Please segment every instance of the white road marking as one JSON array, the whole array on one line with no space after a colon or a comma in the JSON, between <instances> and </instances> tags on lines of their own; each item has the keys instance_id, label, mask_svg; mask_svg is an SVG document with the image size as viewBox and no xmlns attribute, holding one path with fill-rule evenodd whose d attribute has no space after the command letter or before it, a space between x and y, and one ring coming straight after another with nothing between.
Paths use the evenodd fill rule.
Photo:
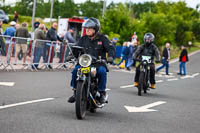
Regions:
<instances>
[{"instance_id":1,"label":"white road marking","mask_svg":"<svg viewBox=\"0 0 200 133\"><path fill-rule=\"evenodd\" d=\"M0 106L0 109L3 109L17 106L29 104L34 103L48 101L56 99L54 98L47 98L43 99L35 100L25 102L17 103L8 105Z\"/></svg>"},{"instance_id":2,"label":"white road marking","mask_svg":"<svg viewBox=\"0 0 200 133\"><path fill-rule=\"evenodd\" d=\"M163 77L168 78L174 78L176 76L170 75L166 75Z\"/></svg>"},{"instance_id":3,"label":"white road marking","mask_svg":"<svg viewBox=\"0 0 200 133\"><path fill-rule=\"evenodd\" d=\"M106 88L106 91L110 91L112 89Z\"/></svg>"},{"instance_id":4,"label":"white road marking","mask_svg":"<svg viewBox=\"0 0 200 133\"><path fill-rule=\"evenodd\" d=\"M14 86L15 82L0 82L0 85L3 86Z\"/></svg>"},{"instance_id":5,"label":"white road marking","mask_svg":"<svg viewBox=\"0 0 200 133\"><path fill-rule=\"evenodd\" d=\"M187 75L180 78L182 79L193 78L199 75L199 73L196 73L192 75Z\"/></svg>"},{"instance_id":6,"label":"white road marking","mask_svg":"<svg viewBox=\"0 0 200 133\"><path fill-rule=\"evenodd\" d=\"M158 81L155 82L157 83L165 82L162 80L158 80Z\"/></svg>"},{"instance_id":7,"label":"white road marking","mask_svg":"<svg viewBox=\"0 0 200 133\"><path fill-rule=\"evenodd\" d=\"M194 77L195 77L199 75L199 73L196 73L191 76Z\"/></svg>"},{"instance_id":8,"label":"white road marking","mask_svg":"<svg viewBox=\"0 0 200 133\"><path fill-rule=\"evenodd\" d=\"M126 88L130 88L135 86L133 85L126 85L124 86L120 86L120 88L123 88L121 89ZM157 83L165 82L162 80L158 80L158 81L155 82Z\"/></svg>"},{"instance_id":9,"label":"white road marking","mask_svg":"<svg viewBox=\"0 0 200 133\"><path fill-rule=\"evenodd\" d=\"M120 88L127 88L134 87L134 85L128 85L124 86L120 86Z\"/></svg>"},{"instance_id":10,"label":"white road marking","mask_svg":"<svg viewBox=\"0 0 200 133\"><path fill-rule=\"evenodd\" d=\"M159 105L166 103L165 101L159 101L157 102L156 102L146 105L140 107L130 106L124 106L128 111L129 112L149 112L158 111L153 109L148 109Z\"/></svg>"},{"instance_id":11,"label":"white road marking","mask_svg":"<svg viewBox=\"0 0 200 133\"><path fill-rule=\"evenodd\" d=\"M178 78L175 78L171 79L167 79L167 81L173 81L180 80Z\"/></svg>"},{"instance_id":12,"label":"white road marking","mask_svg":"<svg viewBox=\"0 0 200 133\"><path fill-rule=\"evenodd\" d=\"M181 77L181 79L193 78L193 76L188 75L184 75L186 76Z\"/></svg>"},{"instance_id":13,"label":"white road marking","mask_svg":"<svg viewBox=\"0 0 200 133\"><path fill-rule=\"evenodd\" d=\"M131 73L131 74L135 73L135 72L131 70L132 71L129 71L121 69L117 70L116 69L111 71L122 72Z\"/></svg>"}]
</instances>

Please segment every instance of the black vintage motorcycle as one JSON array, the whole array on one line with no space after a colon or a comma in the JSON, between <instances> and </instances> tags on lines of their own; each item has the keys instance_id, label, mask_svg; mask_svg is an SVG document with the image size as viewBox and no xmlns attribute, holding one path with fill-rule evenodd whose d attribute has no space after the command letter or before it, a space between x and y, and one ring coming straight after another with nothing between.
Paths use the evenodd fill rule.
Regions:
<instances>
[{"instance_id":1,"label":"black vintage motorcycle","mask_svg":"<svg viewBox=\"0 0 200 133\"><path fill-rule=\"evenodd\" d=\"M100 94L97 90L98 81L96 76L97 70L97 69L95 66L96 63L105 63L105 67L106 65L106 61L100 58L98 59L88 54L80 54L80 55L78 58L78 62L81 67L78 70L77 75L78 77L76 81L76 93L75 95L76 101L75 105L76 115L78 119L82 119L85 117L86 113L87 110L93 113L95 113L97 108L103 108L107 102L102 104L99 102L100 98ZM78 46L73 46L72 49L77 49L74 51L82 51L79 53L85 53L83 48ZM106 100L108 97L107 95Z\"/></svg>"},{"instance_id":2,"label":"black vintage motorcycle","mask_svg":"<svg viewBox=\"0 0 200 133\"><path fill-rule=\"evenodd\" d=\"M140 71L139 80L138 91L138 95L140 96L142 95L142 91L144 91L144 93L147 93L147 90L150 90L148 89L150 84L150 63L152 63L152 57L150 56L142 56L142 59L137 61L141 62L140 63L139 65Z\"/></svg>"}]
</instances>

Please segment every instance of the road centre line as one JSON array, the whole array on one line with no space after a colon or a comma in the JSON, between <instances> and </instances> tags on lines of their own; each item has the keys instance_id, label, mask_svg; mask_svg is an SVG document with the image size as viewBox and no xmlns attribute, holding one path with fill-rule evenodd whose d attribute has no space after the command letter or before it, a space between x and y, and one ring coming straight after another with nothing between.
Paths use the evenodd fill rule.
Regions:
<instances>
[{"instance_id":1,"label":"road centre line","mask_svg":"<svg viewBox=\"0 0 200 133\"><path fill-rule=\"evenodd\" d=\"M182 77L181 78L181 79L194 78L193 76L187 75Z\"/></svg>"},{"instance_id":2,"label":"road centre line","mask_svg":"<svg viewBox=\"0 0 200 133\"><path fill-rule=\"evenodd\" d=\"M120 88L127 88L134 87L134 85L128 85L124 86L120 86Z\"/></svg>"},{"instance_id":3,"label":"road centre line","mask_svg":"<svg viewBox=\"0 0 200 133\"><path fill-rule=\"evenodd\" d=\"M0 85L3 86L11 86L9 87L14 86L15 82L0 82Z\"/></svg>"},{"instance_id":4,"label":"road centre line","mask_svg":"<svg viewBox=\"0 0 200 133\"><path fill-rule=\"evenodd\" d=\"M157 83L165 82L162 80L158 80L158 81L155 82Z\"/></svg>"},{"instance_id":5,"label":"road centre line","mask_svg":"<svg viewBox=\"0 0 200 133\"><path fill-rule=\"evenodd\" d=\"M171 79L167 79L167 81L173 81L180 80L178 78L175 78Z\"/></svg>"},{"instance_id":6,"label":"road centre line","mask_svg":"<svg viewBox=\"0 0 200 133\"><path fill-rule=\"evenodd\" d=\"M135 86L133 85L126 85L124 86L120 86L120 88L123 88L121 89L126 88L130 88ZM155 81L158 83L165 82L162 80L157 80L159 81Z\"/></svg>"},{"instance_id":7,"label":"road centre line","mask_svg":"<svg viewBox=\"0 0 200 133\"><path fill-rule=\"evenodd\" d=\"M17 106L29 104L34 103L42 102L47 101L53 100L56 98L44 98L46 99L41 99L29 101L18 103L8 105L0 106L0 109L3 109Z\"/></svg>"},{"instance_id":8,"label":"road centre line","mask_svg":"<svg viewBox=\"0 0 200 133\"><path fill-rule=\"evenodd\" d=\"M199 75L199 73L196 73L191 76L194 77L195 77Z\"/></svg>"},{"instance_id":9,"label":"road centre line","mask_svg":"<svg viewBox=\"0 0 200 133\"><path fill-rule=\"evenodd\" d=\"M106 88L106 91L110 91L112 89Z\"/></svg>"},{"instance_id":10,"label":"road centre line","mask_svg":"<svg viewBox=\"0 0 200 133\"><path fill-rule=\"evenodd\" d=\"M181 77L181 79L192 78L193 78L199 75L199 73L196 73L192 75L188 75Z\"/></svg>"}]
</instances>

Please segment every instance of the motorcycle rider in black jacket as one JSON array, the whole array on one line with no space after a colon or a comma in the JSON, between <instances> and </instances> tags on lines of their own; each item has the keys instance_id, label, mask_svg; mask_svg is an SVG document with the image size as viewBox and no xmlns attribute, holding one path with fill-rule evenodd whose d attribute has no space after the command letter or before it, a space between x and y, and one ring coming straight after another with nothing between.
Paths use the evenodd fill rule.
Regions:
<instances>
[{"instance_id":1,"label":"motorcycle rider in black jacket","mask_svg":"<svg viewBox=\"0 0 200 133\"><path fill-rule=\"evenodd\" d=\"M83 23L82 27L86 29L86 35L82 37L81 38L77 44L77 46L83 47L86 52L86 54L90 54L90 55L95 57L98 59L105 59L106 61L106 53L108 53L108 57L107 62L112 63L115 52L115 49L111 43L108 39L108 38L103 35L104 34L99 33L100 27L100 23L98 19L94 18L89 18ZM97 71L98 86L98 90L100 93L100 101L101 103L105 103L106 101L105 96L106 98L106 93L105 88L106 90L107 76L107 71L108 71L106 67L103 63L98 63L97 65L96 63ZM72 76L71 85L74 90L75 90L76 87L77 71L80 67L80 65L76 65L73 71L72 72ZM74 103L75 101L75 92L74 95L69 98L68 101L70 103Z\"/></svg>"},{"instance_id":2,"label":"motorcycle rider in black jacket","mask_svg":"<svg viewBox=\"0 0 200 133\"><path fill-rule=\"evenodd\" d=\"M152 63L150 65L150 78L151 88L154 89L155 89L155 83L156 85L155 78L155 65L153 61L153 58L156 57L156 62L160 62L160 55L159 51L157 47L153 42L154 42L154 38L155 38L153 34L151 33L146 33L144 36L144 44L139 47L136 51L133 56L133 59L140 59L141 61L141 57L144 56L151 56L152 58ZM140 70L140 66L139 64L136 68L135 80L134 85L136 87L138 87L139 83L138 84L139 80Z\"/></svg>"}]
</instances>

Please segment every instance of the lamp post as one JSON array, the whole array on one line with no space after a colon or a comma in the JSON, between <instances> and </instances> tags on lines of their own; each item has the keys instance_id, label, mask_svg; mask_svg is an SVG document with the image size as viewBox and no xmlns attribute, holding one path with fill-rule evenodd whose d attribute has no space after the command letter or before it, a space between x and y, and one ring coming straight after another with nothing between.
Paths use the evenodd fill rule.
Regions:
<instances>
[{"instance_id":1,"label":"lamp post","mask_svg":"<svg viewBox=\"0 0 200 133\"><path fill-rule=\"evenodd\" d=\"M52 0L51 1L51 5L50 18L50 24L52 21L53 9L53 5L54 1Z\"/></svg>"},{"instance_id":2,"label":"lamp post","mask_svg":"<svg viewBox=\"0 0 200 133\"><path fill-rule=\"evenodd\" d=\"M32 26L31 30L33 33L34 29L34 21L36 8L36 0L34 0L33 7L32 20Z\"/></svg>"},{"instance_id":3,"label":"lamp post","mask_svg":"<svg viewBox=\"0 0 200 133\"><path fill-rule=\"evenodd\" d=\"M104 16L106 8L106 1L108 0L104 0L103 8L103 12L102 16L104 19Z\"/></svg>"}]
</instances>

